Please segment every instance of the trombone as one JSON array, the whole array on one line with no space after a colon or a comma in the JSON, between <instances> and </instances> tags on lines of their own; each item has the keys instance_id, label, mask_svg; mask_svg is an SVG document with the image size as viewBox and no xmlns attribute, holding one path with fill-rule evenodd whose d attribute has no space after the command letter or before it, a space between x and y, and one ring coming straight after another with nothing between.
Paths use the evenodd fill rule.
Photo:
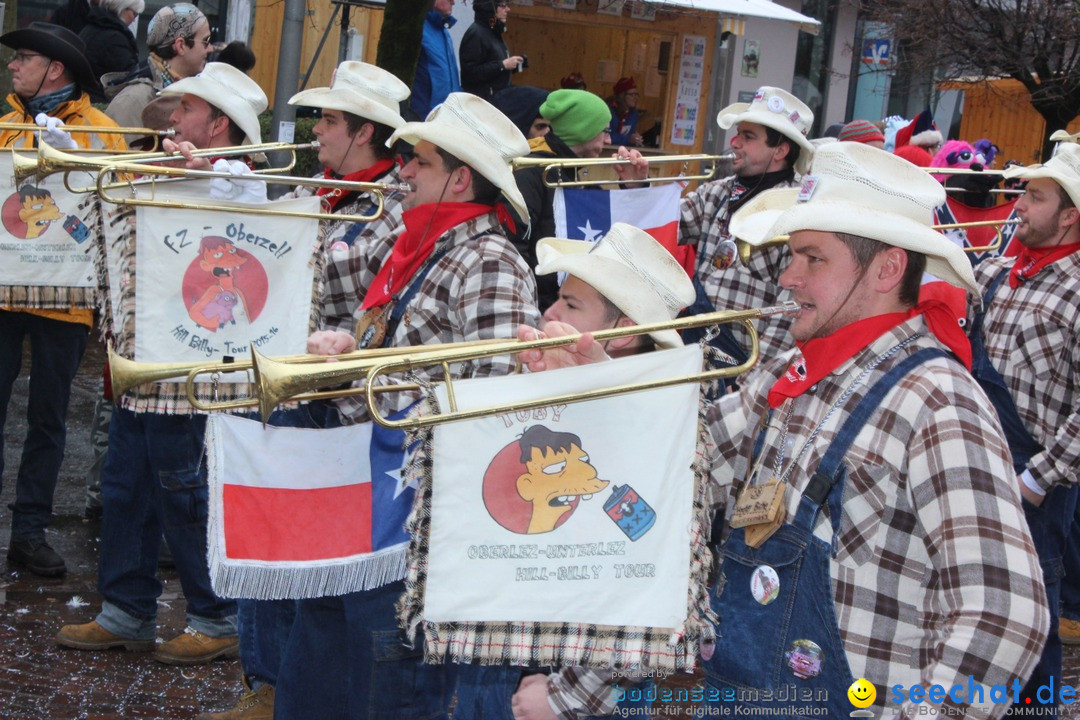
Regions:
<instances>
[{"instance_id":1,"label":"trombone","mask_svg":"<svg viewBox=\"0 0 1080 720\"><path fill-rule=\"evenodd\" d=\"M1003 227L1019 224L1020 220L1014 219L975 221L960 223L935 224L930 227L935 230L942 230L962 228L996 226L996 238L990 245L973 247L964 247L963 252L977 253L988 252L996 250L1000 247L1003 241ZM789 235L779 235L760 245L756 246L741 240L737 241L739 258L744 264L748 263L754 249L771 245L785 244L789 239Z\"/></svg>"},{"instance_id":2,"label":"trombone","mask_svg":"<svg viewBox=\"0 0 1080 720\"><path fill-rule=\"evenodd\" d=\"M551 172L564 168L585 168L583 175L588 173L588 168L626 165L632 162L630 158L533 158L528 157L514 159L511 164L515 170L530 167L544 167L542 177L545 187L582 187L609 184L619 181L614 179L591 180L562 180L557 176L551 176ZM674 176L646 177L632 182L650 184L679 181L707 180L712 177L718 164L735 156L731 153L720 155L688 155L644 156L650 166L668 163L680 163L684 171L688 169L690 163L699 162L699 171L695 174L685 174Z\"/></svg>"},{"instance_id":3,"label":"trombone","mask_svg":"<svg viewBox=\"0 0 1080 720\"><path fill-rule=\"evenodd\" d=\"M363 386L331 391L341 396L364 394L371 417L383 427L416 429L459 420L470 419L559 404L568 404L685 383L694 383L741 374L750 370L758 361L760 354L758 335L753 321L758 318L797 312L799 306L792 301L782 305L738 311L719 311L657 323L602 330L591 334L598 341L642 335L661 330L708 326L726 323L743 323L750 335L752 344L749 359L741 365L643 383L595 389L588 392L555 396L523 402L466 410L458 409L450 375L450 365L500 355L515 354L532 349L546 349L569 345L580 338L581 334L527 341L513 340L493 340L453 344L438 348L397 348L398 352L381 357L371 356L351 361L274 367L253 350L253 363L256 379L255 391L264 421L278 404L305 397L304 393L323 387L350 382L366 381ZM419 417L391 420L380 413L376 404L376 394L394 391L415 391L419 387L414 384L379 385L376 381L383 375L396 374L436 365L442 368L449 405L449 412Z\"/></svg>"},{"instance_id":4,"label":"trombone","mask_svg":"<svg viewBox=\"0 0 1080 720\"><path fill-rule=\"evenodd\" d=\"M175 130L171 129L163 130L156 130L148 128L106 126L78 125L71 125L63 124L58 128L70 134L78 133L89 134L135 134L153 137L155 148L162 137L175 137ZM1 122L0 131L31 132L39 132L44 128L34 123L13 123Z\"/></svg>"},{"instance_id":5,"label":"trombone","mask_svg":"<svg viewBox=\"0 0 1080 720\"><path fill-rule=\"evenodd\" d=\"M72 188L67 177L68 173L82 171L96 174L102 165L108 162L129 162L154 163L174 161L184 159L179 153L153 152L137 152L100 156L90 159L79 158L67 151L60 151L44 143L37 150L37 157L33 159L13 152L13 168L16 184L32 176L42 177L61 172L65 173L65 185L70 193L94 192L96 187ZM196 150L192 152L193 157L201 158L238 156L268 152L291 151L291 161L280 167L258 170L254 174L267 174L290 171L296 164L296 150L319 148L319 143L294 144L273 142L257 145L246 145Z\"/></svg>"}]
</instances>

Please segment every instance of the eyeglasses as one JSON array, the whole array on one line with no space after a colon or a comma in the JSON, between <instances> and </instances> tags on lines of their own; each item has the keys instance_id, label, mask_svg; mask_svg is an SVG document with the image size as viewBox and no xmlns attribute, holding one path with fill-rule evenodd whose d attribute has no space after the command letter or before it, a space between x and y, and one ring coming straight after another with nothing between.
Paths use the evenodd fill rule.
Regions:
<instances>
[{"instance_id":1,"label":"eyeglasses","mask_svg":"<svg viewBox=\"0 0 1080 720\"><path fill-rule=\"evenodd\" d=\"M204 48L209 48L211 44L211 38L208 34L205 38L199 41ZM193 38L185 38L185 41L188 47L194 47L196 40Z\"/></svg>"},{"instance_id":2,"label":"eyeglasses","mask_svg":"<svg viewBox=\"0 0 1080 720\"><path fill-rule=\"evenodd\" d=\"M43 55L36 53L26 53L18 52L14 55L13 62L24 63L31 58L40 57L47 57Z\"/></svg>"}]
</instances>

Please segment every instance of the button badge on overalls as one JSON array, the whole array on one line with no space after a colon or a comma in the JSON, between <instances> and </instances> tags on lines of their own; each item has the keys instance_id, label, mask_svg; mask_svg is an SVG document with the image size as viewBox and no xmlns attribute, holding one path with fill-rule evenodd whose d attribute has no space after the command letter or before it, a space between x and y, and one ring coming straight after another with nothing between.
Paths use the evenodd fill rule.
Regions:
<instances>
[{"instance_id":1,"label":"button badge on overalls","mask_svg":"<svg viewBox=\"0 0 1080 720\"><path fill-rule=\"evenodd\" d=\"M805 639L799 639L792 642L785 655L787 666L795 676L801 679L807 679L816 677L821 673L824 660L821 648L815 642Z\"/></svg>"},{"instance_id":2,"label":"button badge on overalls","mask_svg":"<svg viewBox=\"0 0 1080 720\"><path fill-rule=\"evenodd\" d=\"M768 605L778 597L780 586L778 575L772 567L763 564L755 569L751 577L751 592L755 600L762 605Z\"/></svg>"}]
</instances>

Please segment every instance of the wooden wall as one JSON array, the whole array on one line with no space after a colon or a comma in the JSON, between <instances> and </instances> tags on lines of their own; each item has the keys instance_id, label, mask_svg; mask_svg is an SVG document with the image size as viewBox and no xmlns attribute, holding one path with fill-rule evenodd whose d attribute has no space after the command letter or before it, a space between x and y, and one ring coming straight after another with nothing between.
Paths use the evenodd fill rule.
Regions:
<instances>
[{"instance_id":1,"label":"wooden wall","mask_svg":"<svg viewBox=\"0 0 1080 720\"><path fill-rule=\"evenodd\" d=\"M576 9L557 9L547 5L512 5L505 39L511 52L529 56L529 68L514 78L514 82L556 90L562 77L575 70L584 74L589 90L607 99L618 77L634 76L640 93L639 107L644 111L638 131L648 130L656 120L662 121L661 147L671 154L701 153L708 113L705 108L712 79L711 67L706 63L701 89L694 146L670 145L683 37L688 34L706 37L705 58L712 58L718 16L712 13L657 11L652 20L631 18L633 2L626 2L619 15L597 13L597 3L606 4L612 0L578 0ZM284 4L276 0L258 0L251 44L259 63L250 75L260 84L273 106ZM309 0L302 47L301 73L305 73L332 13L332 5ZM374 64L383 15L382 10L352 8L349 24L365 37L363 60ZM306 86L326 86L337 63L340 31L337 19ZM661 48L670 48L664 59Z\"/></svg>"},{"instance_id":2,"label":"wooden wall","mask_svg":"<svg viewBox=\"0 0 1080 720\"><path fill-rule=\"evenodd\" d=\"M275 101L275 92L278 56L284 15L284 3L274 0L258 0L250 45L256 55L257 63L251 75L265 92L272 108ZM330 21L333 11L333 5L309 0L307 4L308 13L305 17L300 69L301 75L307 71L323 33ZM379 9L357 8L350 8L350 26L364 37L363 61L375 63L379 33L382 25L383 11ZM334 22L306 87L328 86L337 62L340 40L340 13Z\"/></svg>"},{"instance_id":3,"label":"wooden wall","mask_svg":"<svg viewBox=\"0 0 1080 720\"><path fill-rule=\"evenodd\" d=\"M695 153L701 150L707 112L699 112L695 146L668 145L674 112L682 38L686 34L705 36L707 44L706 57L711 57L716 25L716 15L707 13L700 14L657 12L653 21L631 18L631 2L626 2L620 15L597 13L597 1L603 6L609 0L579 0L576 10L558 9L545 5L512 5L505 40L512 54L523 54L529 56L529 68L514 78L514 84L527 84L551 90L559 88L561 78L576 70L584 76L588 90L608 99L618 77L634 76L640 94L639 107L643 111L637 130L644 133L658 120L662 122L661 146L671 153ZM711 68L706 65L699 103L705 106L711 81ZM662 49L668 50L662 58Z\"/></svg>"},{"instance_id":4,"label":"wooden wall","mask_svg":"<svg viewBox=\"0 0 1080 720\"><path fill-rule=\"evenodd\" d=\"M965 95L959 138L972 143L981 138L988 138L1002 150L997 161L998 166L1010 159L1015 159L1024 164L1039 163L1043 139L1046 133L1045 121L1030 104L1030 95L1020 82L1012 79L999 79L988 84L979 83L948 82L939 84L940 89L963 90ZM1071 133L1080 130L1080 115L1069 124L1068 129Z\"/></svg>"}]
</instances>

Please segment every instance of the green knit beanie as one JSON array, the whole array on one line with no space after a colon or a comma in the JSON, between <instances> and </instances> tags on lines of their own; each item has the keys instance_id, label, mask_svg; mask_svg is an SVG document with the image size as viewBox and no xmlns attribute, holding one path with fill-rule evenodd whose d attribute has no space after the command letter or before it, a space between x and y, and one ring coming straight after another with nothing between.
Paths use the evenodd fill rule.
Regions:
<instances>
[{"instance_id":1,"label":"green knit beanie","mask_svg":"<svg viewBox=\"0 0 1080 720\"><path fill-rule=\"evenodd\" d=\"M594 139L599 133L609 126L611 119L611 110L602 98L588 91L572 89L561 89L550 93L545 101L540 107L540 115L550 121L554 133L569 146L573 147Z\"/></svg>"}]
</instances>

